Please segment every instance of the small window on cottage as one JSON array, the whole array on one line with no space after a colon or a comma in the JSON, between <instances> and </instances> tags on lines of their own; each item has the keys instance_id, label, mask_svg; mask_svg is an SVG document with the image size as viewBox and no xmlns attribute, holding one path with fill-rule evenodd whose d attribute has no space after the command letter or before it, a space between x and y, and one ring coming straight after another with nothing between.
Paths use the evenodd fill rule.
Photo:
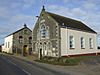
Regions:
<instances>
[{"instance_id":1,"label":"small window on cottage","mask_svg":"<svg viewBox=\"0 0 100 75\"><path fill-rule=\"evenodd\" d=\"M89 38L89 41L90 49L93 49L93 39L91 38Z\"/></svg>"},{"instance_id":2,"label":"small window on cottage","mask_svg":"<svg viewBox=\"0 0 100 75\"><path fill-rule=\"evenodd\" d=\"M70 35L69 40L70 44L69 42L70 48L75 48L75 43L74 38L75 37L71 36Z\"/></svg>"},{"instance_id":3,"label":"small window on cottage","mask_svg":"<svg viewBox=\"0 0 100 75\"><path fill-rule=\"evenodd\" d=\"M23 37L21 36L19 36L19 43L23 43Z\"/></svg>"},{"instance_id":4,"label":"small window on cottage","mask_svg":"<svg viewBox=\"0 0 100 75\"><path fill-rule=\"evenodd\" d=\"M29 44L32 44L32 37L29 37Z\"/></svg>"},{"instance_id":5,"label":"small window on cottage","mask_svg":"<svg viewBox=\"0 0 100 75\"><path fill-rule=\"evenodd\" d=\"M85 41L84 37L81 37L81 48L84 49L85 47Z\"/></svg>"}]
</instances>

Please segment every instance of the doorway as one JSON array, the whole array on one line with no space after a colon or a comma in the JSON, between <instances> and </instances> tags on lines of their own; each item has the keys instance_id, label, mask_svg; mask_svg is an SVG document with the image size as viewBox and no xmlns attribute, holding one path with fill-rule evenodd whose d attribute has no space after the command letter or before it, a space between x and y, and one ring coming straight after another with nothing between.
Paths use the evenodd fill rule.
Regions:
<instances>
[{"instance_id":1,"label":"doorway","mask_svg":"<svg viewBox=\"0 0 100 75\"><path fill-rule=\"evenodd\" d=\"M39 58L41 61L42 57L42 49L40 49L39 52Z\"/></svg>"},{"instance_id":2,"label":"doorway","mask_svg":"<svg viewBox=\"0 0 100 75\"><path fill-rule=\"evenodd\" d=\"M28 49L27 45L24 45L23 50L23 56L26 56L28 53Z\"/></svg>"}]
</instances>

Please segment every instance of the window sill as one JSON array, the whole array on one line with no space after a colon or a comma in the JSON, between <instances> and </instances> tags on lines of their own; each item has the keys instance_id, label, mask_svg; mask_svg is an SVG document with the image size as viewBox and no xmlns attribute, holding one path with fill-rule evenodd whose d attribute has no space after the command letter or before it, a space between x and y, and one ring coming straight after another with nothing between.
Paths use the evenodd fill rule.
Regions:
<instances>
[{"instance_id":1,"label":"window sill","mask_svg":"<svg viewBox=\"0 0 100 75\"><path fill-rule=\"evenodd\" d=\"M92 49L94 48L89 48Z\"/></svg>"},{"instance_id":2,"label":"window sill","mask_svg":"<svg viewBox=\"0 0 100 75\"><path fill-rule=\"evenodd\" d=\"M86 48L82 48L80 49L84 49Z\"/></svg>"},{"instance_id":3,"label":"window sill","mask_svg":"<svg viewBox=\"0 0 100 75\"><path fill-rule=\"evenodd\" d=\"M71 48L69 49L74 50L76 48Z\"/></svg>"}]
</instances>

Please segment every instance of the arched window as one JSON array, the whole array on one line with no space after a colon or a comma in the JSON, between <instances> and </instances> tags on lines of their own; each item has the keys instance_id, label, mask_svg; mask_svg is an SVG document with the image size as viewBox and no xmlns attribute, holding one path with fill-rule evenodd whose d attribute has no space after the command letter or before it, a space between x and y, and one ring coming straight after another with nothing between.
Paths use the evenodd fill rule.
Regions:
<instances>
[{"instance_id":1,"label":"arched window","mask_svg":"<svg viewBox=\"0 0 100 75\"><path fill-rule=\"evenodd\" d=\"M46 29L45 25L42 25L41 28L41 32L40 30L41 34L41 38L46 38Z\"/></svg>"},{"instance_id":2,"label":"arched window","mask_svg":"<svg viewBox=\"0 0 100 75\"><path fill-rule=\"evenodd\" d=\"M29 44L32 44L32 37L29 37Z\"/></svg>"},{"instance_id":3,"label":"arched window","mask_svg":"<svg viewBox=\"0 0 100 75\"><path fill-rule=\"evenodd\" d=\"M49 29L45 27L47 26L43 25L42 24L40 31L41 38L44 39L49 37Z\"/></svg>"},{"instance_id":4,"label":"arched window","mask_svg":"<svg viewBox=\"0 0 100 75\"><path fill-rule=\"evenodd\" d=\"M21 36L19 36L19 43L23 43L23 37Z\"/></svg>"}]
</instances>

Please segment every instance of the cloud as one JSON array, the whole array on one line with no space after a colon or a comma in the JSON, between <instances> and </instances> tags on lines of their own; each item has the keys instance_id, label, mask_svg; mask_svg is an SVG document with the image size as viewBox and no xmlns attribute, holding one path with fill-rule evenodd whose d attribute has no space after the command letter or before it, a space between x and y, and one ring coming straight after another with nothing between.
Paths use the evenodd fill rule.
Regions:
<instances>
[{"instance_id":1,"label":"cloud","mask_svg":"<svg viewBox=\"0 0 100 75\"><path fill-rule=\"evenodd\" d=\"M15 30L16 29L21 28L24 24L25 22L32 30L34 22L34 17L30 15L18 14L16 15L11 17L11 19L9 21L10 26L14 26L12 28L14 32ZM15 28L15 29L14 30L14 28Z\"/></svg>"},{"instance_id":2,"label":"cloud","mask_svg":"<svg viewBox=\"0 0 100 75\"><path fill-rule=\"evenodd\" d=\"M80 8L74 8L70 11L73 11L71 12L77 16L81 16L81 17L86 15L86 11L85 11Z\"/></svg>"},{"instance_id":3,"label":"cloud","mask_svg":"<svg viewBox=\"0 0 100 75\"><path fill-rule=\"evenodd\" d=\"M50 5L46 8L52 12L63 15L66 15L67 13L70 14L67 12L71 11L67 8L62 6L56 5Z\"/></svg>"},{"instance_id":4,"label":"cloud","mask_svg":"<svg viewBox=\"0 0 100 75\"><path fill-rule=\"evenodd\" d=\"M65 3L68 3L69 0L61 0Z\"/></svg>"},{"instance_id":5,"label":"cloud","mask_svg":"<svg viewBox=\"0 0 100 75\"><path fill-rule=\"evenodd\" d=\"M93 7L94 9L96 5L93 3L85 3L83 6L85 9L90 10L92 9L93 11Z\"/></svg>"},{"instance_id":6,"label":"cloud","mask_svg":"<svg viewBox=\"0 0 100 75\"><path fill-rule=\"evenodd\" d=\"M0 27L0 34L3 34L7 33L8 28L2 27ZM2 35L0 35L0 36L1 36Z\"/></svg>"},{"instance_id":7,"label":"cloud","mask_svg":"<svg viewBox=\"0 0 100 75\"><path fill-rule=\"evenodd\" d=\"M0 7L0 19L3 18L1 19L5 19L9 17L9 13L8 9L4 8L5 7Z\"/></svg>"},{"instance_id":8,"label":"cloud","mask_svg":"<svg viewBox=\"0 0 100 75\"><path fill-rule=\"evenodd\" d=\"M23 0L24 4L23 2L24 5L23 6L24 10L26 8L32 7L35 3L36 0Z\"/></svg>"},{"instance_id":9,"label":"cloud","mask_svg":"<svg viewBox=\"0 0 100 75\"><path fill-rule=\"evenodd\" d=\"M3 42L5 35L6 37L9 32L9 29L5 27L1 27L0 25L0 44L1 44L5 43Z\"/></svg>"}]
</instances>

